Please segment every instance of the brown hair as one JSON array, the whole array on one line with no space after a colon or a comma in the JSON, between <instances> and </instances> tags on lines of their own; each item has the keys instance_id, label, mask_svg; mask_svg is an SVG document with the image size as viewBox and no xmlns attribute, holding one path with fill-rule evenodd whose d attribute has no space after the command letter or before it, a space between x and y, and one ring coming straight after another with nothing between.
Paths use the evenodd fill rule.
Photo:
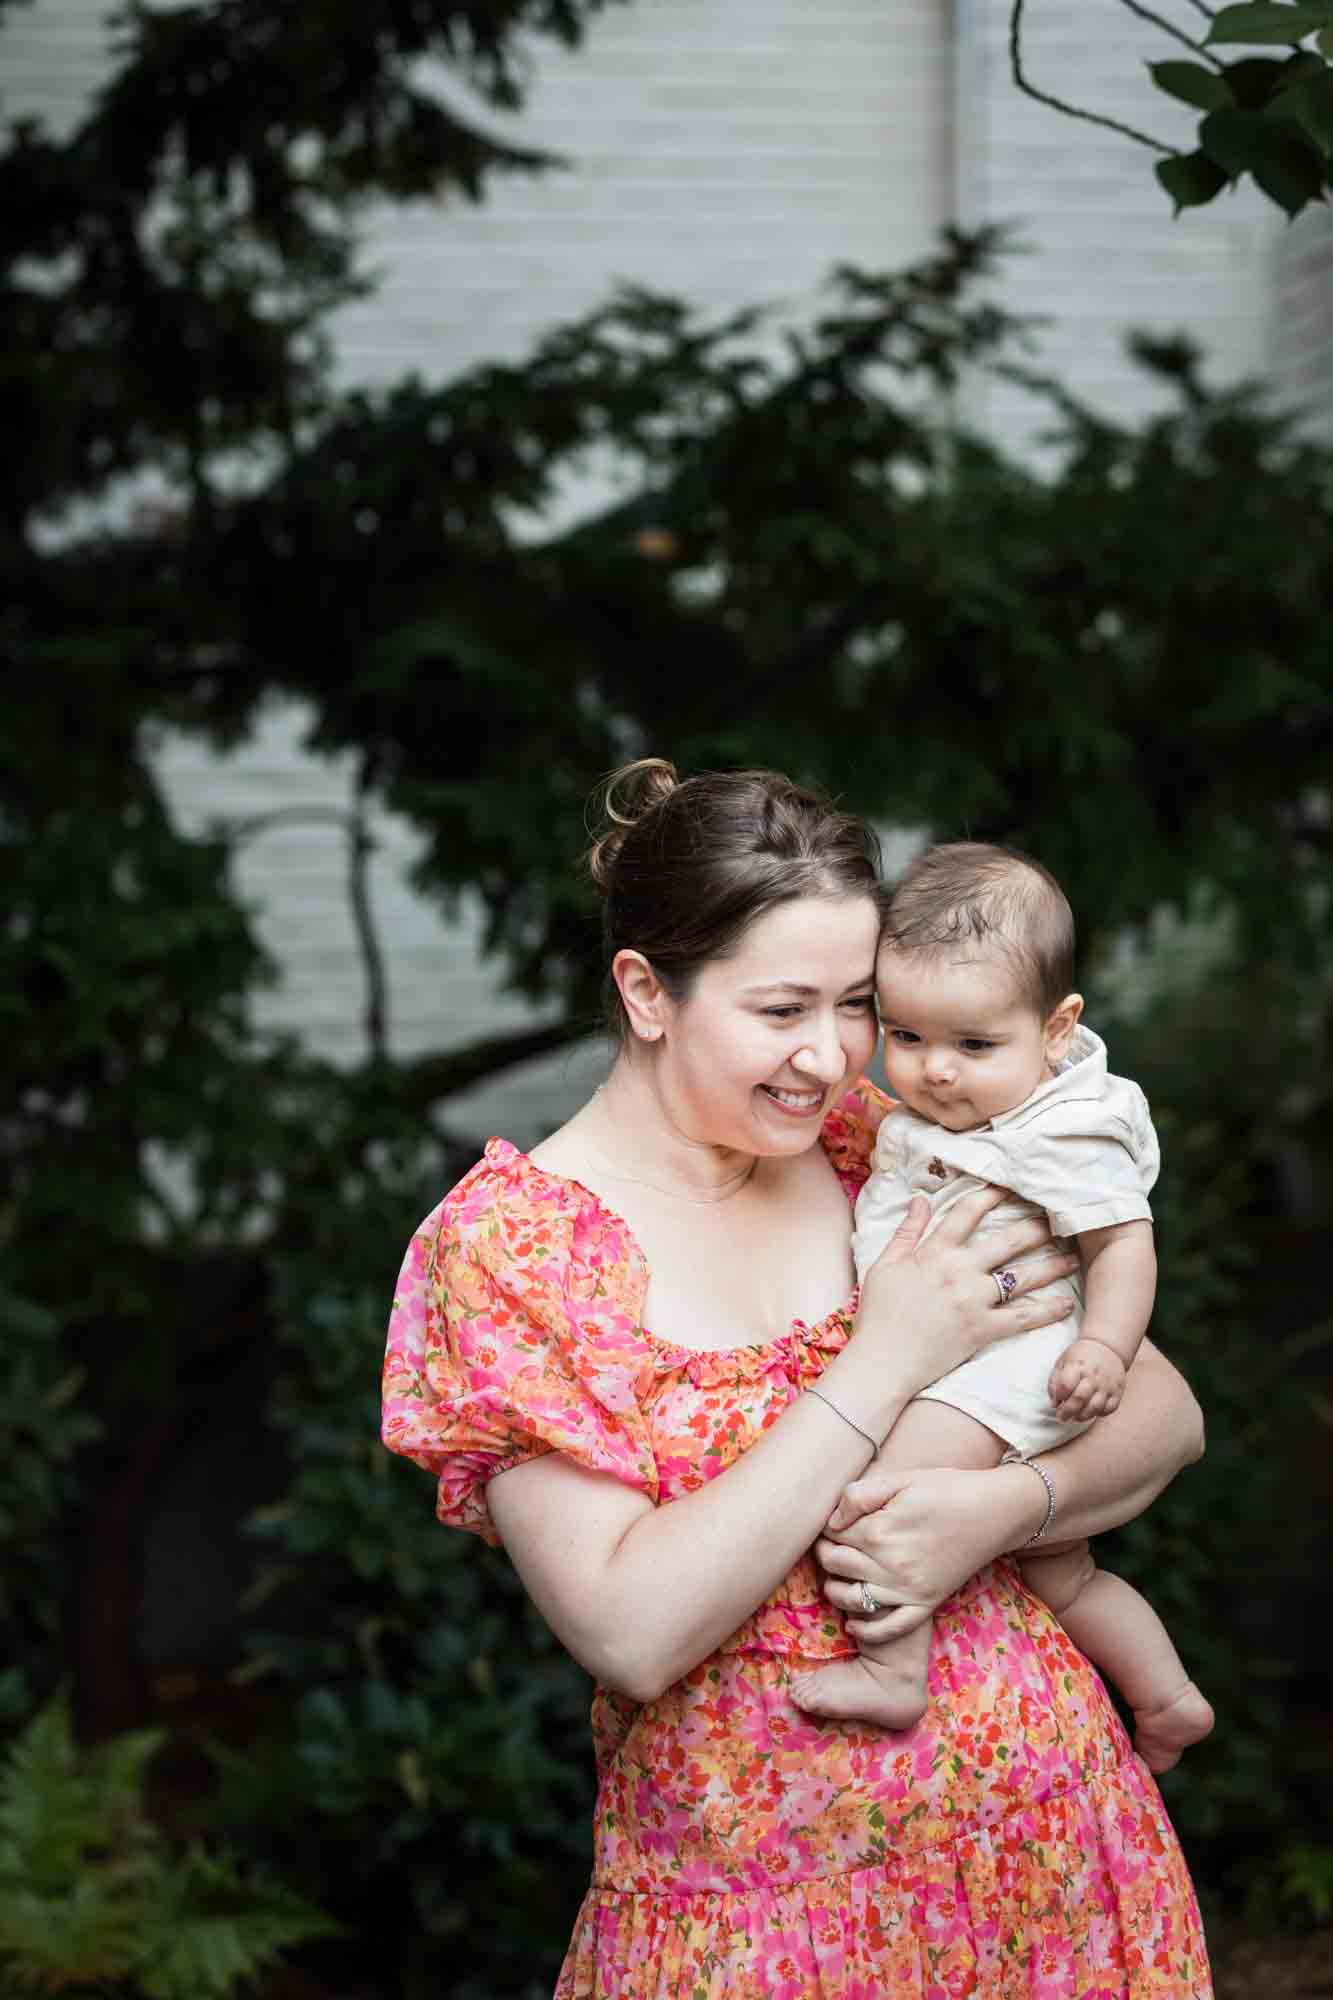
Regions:
<instances>
[{"instance_id":1,"label":"brown hair","mask_svg":"<svg viewBox=\"0 0 1333 2000\"><path fill-rule=\"evenodd\" d=\"M917 857L883 898L882 944L903 952L940 952L970 944L1000 950L1013 965L1025 1000L1045 1019L1074 986L1074 916L1059 884L1042 864L1016 850L972 841L932 846Z\"/></svg>"},{"instance_id":2,"label":"brown hair","mask_svg":"<svg viewBox=\"0 0 1333 2000\"><path fill-rule=\"evenodd\" d=\"M623 1039L627 1017L608 967L625 948L643 954L674 1001L685 1000L705 963L728 956L752 922L774 907L808 896L873 898L878 887L879 843L872 829L857 816L842 812L827 798L772 771L705 772L682 781L669 761L648 757L617 770L601 790L601 808L608 827L591 848L587 864L604 897L603 932L607 966L607 1016L612 1032Z\"/></svg>"}]
</instances>

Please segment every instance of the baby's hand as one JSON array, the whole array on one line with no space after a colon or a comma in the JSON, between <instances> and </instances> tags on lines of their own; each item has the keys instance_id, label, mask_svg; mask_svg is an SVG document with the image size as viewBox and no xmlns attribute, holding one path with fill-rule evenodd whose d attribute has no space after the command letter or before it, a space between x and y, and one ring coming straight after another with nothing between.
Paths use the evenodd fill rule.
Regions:
<instances>
[{"instance_id":1,"label":"baby's hand","mask_svg":"<svg viewBox=\"0 0 1333 2000\"><path fill-rule=\"evenodd\" d=\"M1057 1414L1061 1419L1083 1421L1111 1414L1121 1403L1126 1372L1124 1365L1114 1351L1095 1338L1078 1338L1061 1355L1050 1379L1047 1392Z\"/></svg>"}]
</instances>

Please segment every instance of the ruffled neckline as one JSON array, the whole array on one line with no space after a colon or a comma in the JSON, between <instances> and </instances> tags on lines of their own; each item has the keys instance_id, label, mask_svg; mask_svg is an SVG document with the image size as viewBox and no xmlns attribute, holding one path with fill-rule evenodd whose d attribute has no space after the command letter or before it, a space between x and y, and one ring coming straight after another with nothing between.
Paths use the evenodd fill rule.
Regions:
<instances>
[{"instance_id":1,"label":"ruffled neckline","mask_svg":"<svg viewBox=\"0 0 1333 2000\"><path fill-rule=\"evenodd\" d=\"M792 1376L819 1373L823 1357L839 1351L847 1342L859 1298L859 1288L854 1288L850 1298L814 1323L795 1318L784 1332L765 1341L712 1348L695 1348L669 1339L638 1322L635 1329L651 1354L655 1374L685 1373L696 1386L709 1387L779 1371ZM868 1170L867 1110L889 1104L876 1087L863 1080L828 1112L819 1139L850 1202L854 1201ZM594 1208L602 1221L621 1234L629 1262L636 1267L642 1298L649 1278L648 1261L628 1221L601 1196L573 1177L544 1168L508 1140L493 1136L484 1147L483 1163L493 1171L534 1181L550 1189L573 1191ZM862 1102L861 1091L870 1093L871 1105Z\"/></svg>"}]
</instances>

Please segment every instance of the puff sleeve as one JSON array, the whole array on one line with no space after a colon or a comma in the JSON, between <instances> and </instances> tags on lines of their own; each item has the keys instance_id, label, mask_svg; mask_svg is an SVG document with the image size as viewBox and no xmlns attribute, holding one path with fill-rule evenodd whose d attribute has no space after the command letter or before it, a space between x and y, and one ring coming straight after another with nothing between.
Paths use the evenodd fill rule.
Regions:
<instances>
[{"instance_id":1,"label":"puff sleeve","mask_svg":"<svg viewBox=\"0 0 1333 2000\"><path fill-rule=\"evenodd\" d=\"M639 1398L652 1370L639 1320L648 1272L627 1227L578 1184L544 1172L507 1142L492 1140L482 1160L424 1221L408 1248L394 1295L383 1374L381 1440L437 1477L439 1519L499 1542L485 1498L486 1485L500 1470L555 1450L658 1499L657 1470Z\"/></svg>"}]
</instances>

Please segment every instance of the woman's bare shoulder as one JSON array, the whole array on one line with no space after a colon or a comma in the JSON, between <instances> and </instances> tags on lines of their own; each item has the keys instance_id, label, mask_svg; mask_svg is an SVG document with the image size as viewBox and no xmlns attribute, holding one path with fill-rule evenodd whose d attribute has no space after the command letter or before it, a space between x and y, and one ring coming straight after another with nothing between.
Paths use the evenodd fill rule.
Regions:
<instances>
[{"instance_id":1,"label":"woman's bare shoulder","mask_svg":"<svg viewBox=\"0 0 1333 2000\"><path fill-rule=\"evenodd\" d=\"M583 1182L595 1171L595 1157L586 1137L585 1105L562 1125L530 1149L528 1156L532 1163L547 1173Z\"/></svg>"}]
</instances>

